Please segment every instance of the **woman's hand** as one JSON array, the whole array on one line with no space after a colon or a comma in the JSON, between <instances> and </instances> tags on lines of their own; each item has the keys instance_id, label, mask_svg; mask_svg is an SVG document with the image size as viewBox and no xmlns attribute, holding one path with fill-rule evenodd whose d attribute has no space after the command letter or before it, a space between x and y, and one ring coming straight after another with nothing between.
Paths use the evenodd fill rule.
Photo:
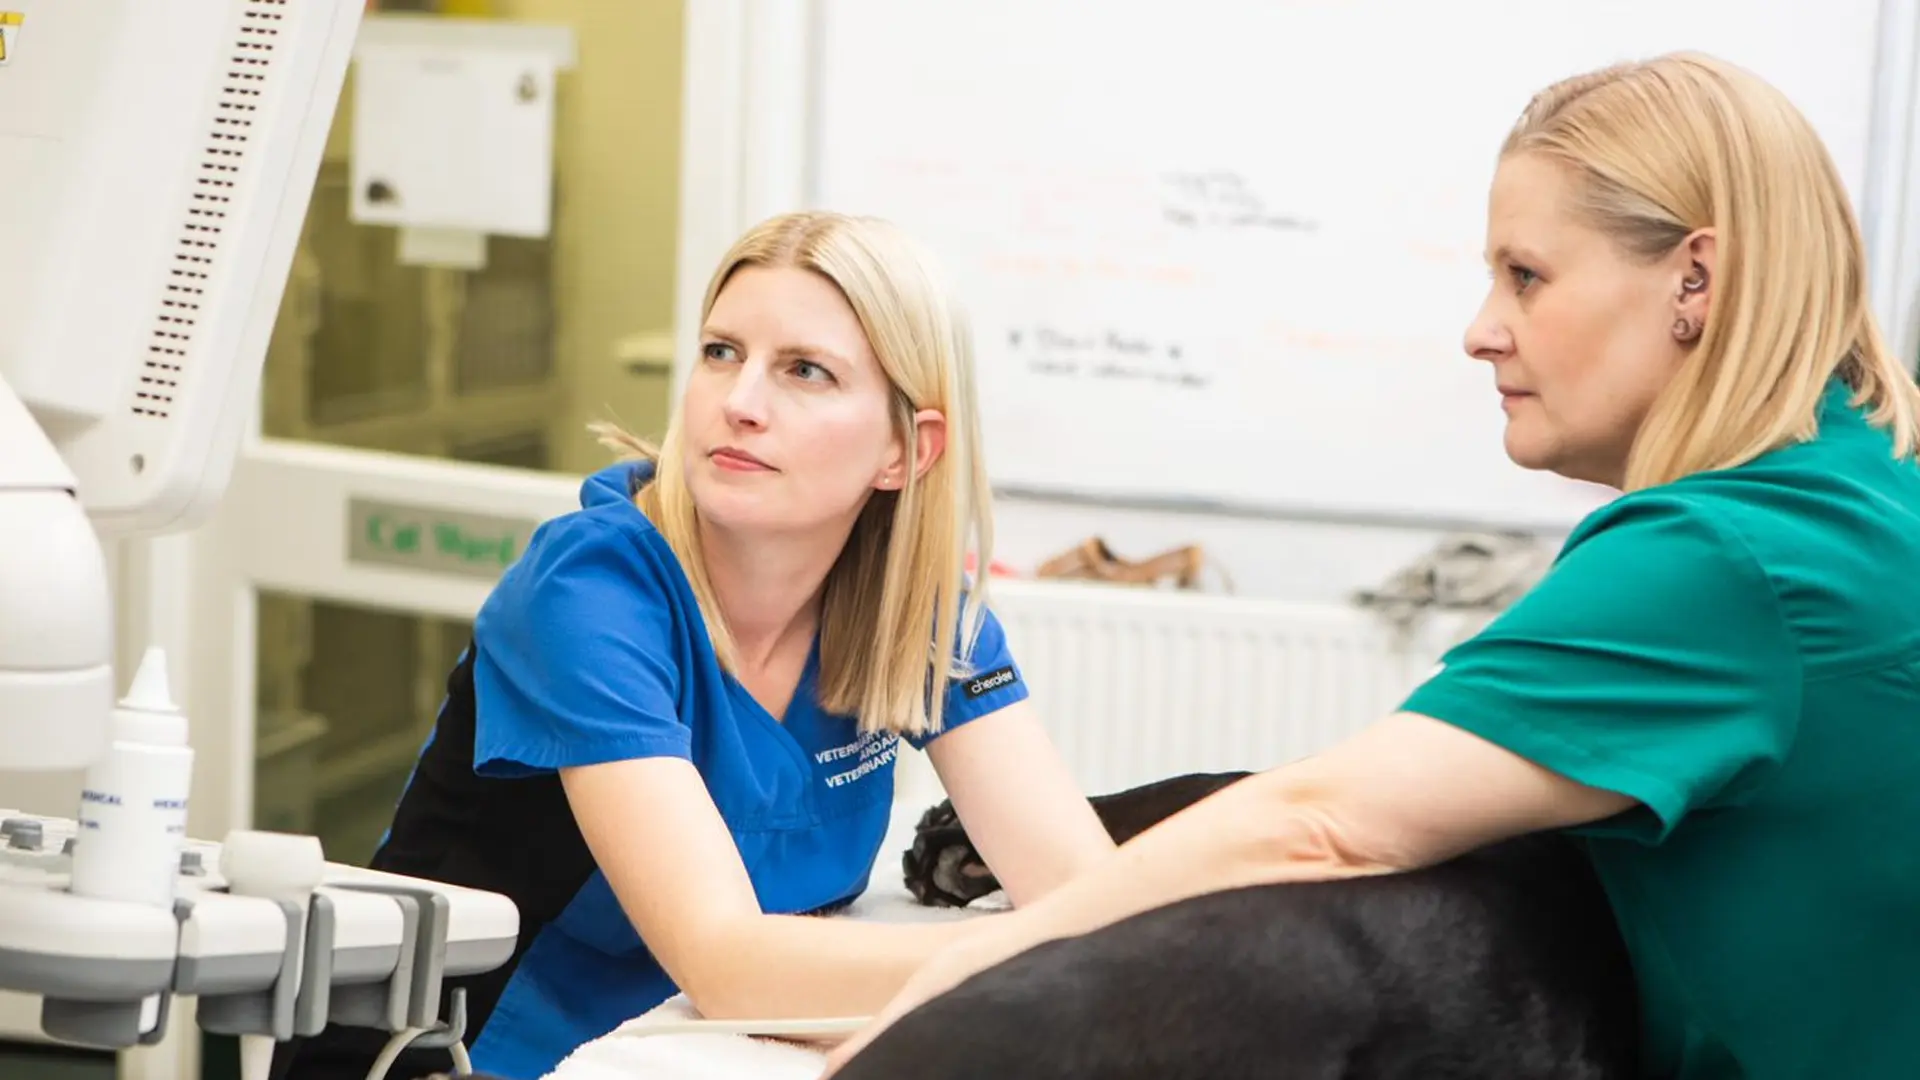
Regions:
<instances>
[{"instance_id":1,"label":"woman's hand","mask_svg":"<svg viewBox=\"0 0 1920 1080\"><path fill-rule=\"evenodd\" d=\"M976 931L947 946L922 963L870 1023L831 1052L827 1074L831 1075L896 1020L974 975L1044 940L1043 919L1031 906L1072 878L1114 854L1115 845L1054 747L1030 702L1020 701L966 724L934 740L926 751L971 840L1017 909L980 922Z\"/></svg>"},{"instance_id":2,"label":"woman's hand","mask_svg":"<svg viewBox=\"0 0 1920 1080\"><path fill-rule=\"evenodd\" d=\"M831 1077L871 1042L908 1013L965 982L969 978L1049 938L1032 909L997 916L980 932L946 947L920 966L891 1000L872 1020L830 1052L821 1080Z\"/></svg>"},{"instance_id":3,"label":"woman's hand","mask_svg":"<svg viewBox=\"0 0 1920 1080\"><path fill-rule=\"evenodd\" d=\"M831 1077L858 1053L901 1017L957 985L972 973L964 962L949 962L942 953L921 967L908 981L899 992L870 1022L830 1051L821 1080Z\"/></svg>"}]
</instances>

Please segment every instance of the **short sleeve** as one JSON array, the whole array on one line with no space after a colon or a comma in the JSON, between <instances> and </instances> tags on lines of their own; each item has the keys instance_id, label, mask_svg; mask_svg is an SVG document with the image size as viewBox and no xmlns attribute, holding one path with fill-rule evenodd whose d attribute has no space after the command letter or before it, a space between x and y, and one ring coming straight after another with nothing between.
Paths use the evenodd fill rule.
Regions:
<instances>
[{"instance_id":1,"label":"short sleeve","mask_svg":"<svg viewBox=\"0 0 1920 1080\"><path fill-rule=\"evenodd\" d=\"M1448 652L1438 673L1411 692L1402 709L1461 727L1581 783L1634 797L1646 807L1582 831L1659 843L1689 812L1737 801L1753 783L1772 773L1795 737L1800 709L1801 659L1769 578L1737 532L1702 507L1670 495L1629 495L1581 526L1543 581L1478 635Z\"/></svg>"},{"instance_id":2,"label":"short sleeve","mask_svg":"<svg viewBox=\"0 0 1920 1080\"><path fill-rule=\"evenodd\" d=\"M941 731L929 736L908 736L910 744L921 749L942 734L1029 697L1028 688L1008 646L1003 627L991 610L986 610L967 667L969 674L949 680ZM957 653L964 641L956 645Z\"/></svg>"},{"instance_id":3,"label":"short sleeve","mask_svg":"<svg viewBox=\"0 0 1920 1080\"><path fill-rule=\"evenodd\" d=\"M475 772L486 777L525 777L568 767L642 757L691 757L691 732L678 715L673 619L664 584L634 538L613 524L582 515L549 522L502 580L477 616L474 634Z\"/></svg>"}]
</instances>

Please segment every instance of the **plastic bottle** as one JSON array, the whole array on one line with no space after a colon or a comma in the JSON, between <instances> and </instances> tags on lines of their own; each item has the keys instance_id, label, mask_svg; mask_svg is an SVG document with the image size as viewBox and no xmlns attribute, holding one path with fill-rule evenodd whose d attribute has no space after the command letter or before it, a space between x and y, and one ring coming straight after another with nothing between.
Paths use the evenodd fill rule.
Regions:
<instances>
[{"instance_id":1,"label":"plastic bottle","mask_svg":"<svg viewBox=\"0 0 1920 1080\"><path fill-rule=\"evenodd\" d=\"M187 721L170 697L163 649L149 647L126 695L113 714L109 748L85 773L71 866L71 891L79 896L172 907L185 835L193 753L187 744Z\"/></svg>"}]
</instances>

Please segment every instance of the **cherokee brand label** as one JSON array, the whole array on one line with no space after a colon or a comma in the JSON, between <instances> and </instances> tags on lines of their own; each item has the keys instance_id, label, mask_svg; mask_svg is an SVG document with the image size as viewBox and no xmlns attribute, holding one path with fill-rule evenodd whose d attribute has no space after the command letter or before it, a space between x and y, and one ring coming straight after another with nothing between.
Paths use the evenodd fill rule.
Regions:
<instances>
[{"instance_id":1,"label":"cherokee brand label","mask_svg":"<svg viewBox=\"0 0 1920 1080\"><path fill-rule=\"evenodd\" d=\"M966 686L966 693L969 698L977 698L989 692L1015 683L1018 679L1015 669L1010 665L971 679Z\"/></svg>"}]
</instances>

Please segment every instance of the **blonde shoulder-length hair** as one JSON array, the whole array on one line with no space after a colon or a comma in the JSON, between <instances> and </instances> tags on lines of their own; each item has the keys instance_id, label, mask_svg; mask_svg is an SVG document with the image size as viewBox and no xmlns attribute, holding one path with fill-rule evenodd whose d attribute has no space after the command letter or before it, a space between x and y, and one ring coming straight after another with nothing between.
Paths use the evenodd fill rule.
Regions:
<instances>
[{"instance_id":1,"label":"blonde shoulder-length hair","mask_svg":"<svg viewBox=\"0 0 1920 1080\"><path fill-rule=\"evenodd\" d=\"M1696 230L1712 228L1718 254L1706 324L1694 350L1653 405L1631 449L1623 487L1629 491L1659 485L1693 473L1732 468L1780 446L1814 437L1822 390L1837 373L1875 424L1890 432L1896 456L1911 456L1920 442L1920 387L1889 350L1872 312L1862 234L1841 179L1818 134L1783 93L1742 68L1704 54L1676 53L1578 75L1544 89L1530 102L1502 147L1502 157L1525 152L1557 161L1575 178L1578 213L1630 255L1652 262L1668 256Z\"/></svg>"},{"instance_id":2,"label":"blonde shoulder-length hair","mask_svg":"<svg viewBox=\"0 0 1920 1080\"><path fill-rule=\"evenodd\" d=\"M816 273L835 285L853 310L890 385L892 423L911 455L916 444L913 417L918 410L934 409L946 417L945 449L922 477L915 465L898 491L877 491L870 497L825 582L819 634L819 703L831 712L856 716L862 731L922 735L938 731L943 723L946 679L964 676L987 603L986 577L967 587L964 560L970 543L983 569L992 557L991 495L980 447L971 339L963 314L927 254L899 229L881 220L823 212L778 215L750 229L725 254L707 287L701 309L703 321L732 275L743 267L793 267ZM702 555L697 511L686 482L681 410L677 408L658 446L605 423L593 425L602 442L625 456L655 462L655 477L636 494L635 503L665 537L687 575L720 663L733 672L736 652Z\"/></svg>"}]
</instances>

